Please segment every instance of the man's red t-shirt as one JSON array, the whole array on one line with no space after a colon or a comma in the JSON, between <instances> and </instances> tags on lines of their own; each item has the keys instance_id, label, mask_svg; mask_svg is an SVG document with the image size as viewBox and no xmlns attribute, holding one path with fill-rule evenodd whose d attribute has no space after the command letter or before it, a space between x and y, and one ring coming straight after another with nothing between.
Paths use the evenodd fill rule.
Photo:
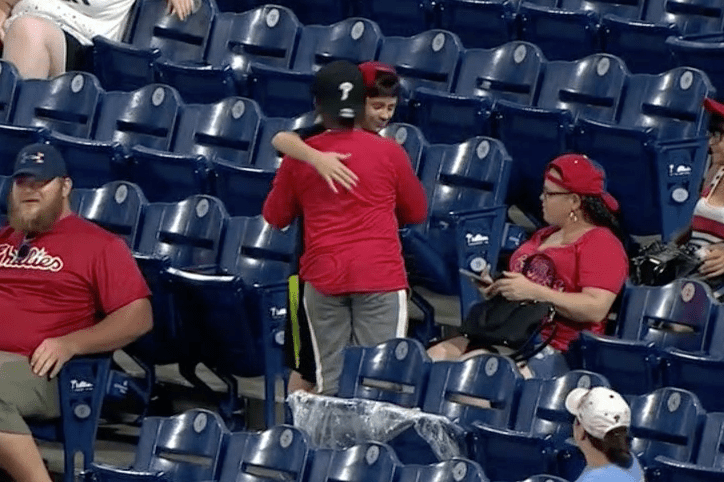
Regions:
<instances>
[{"instance_id":1,"label":"man's red t-shirt","mask_svg":"<svg viewBox=\"0 0 724 482\"><path fill-rule=\"evenodd\" d=\"M407 288L407 282L398 231L399 225L424 222L428 211L424 189L415 174L405 151L395 142L361 130L328 131L308 139L306 144L320 151L349 153L350 157L342 161L359 177L359 182L351 192L341 188L335 194L310 164L286 156L274 179L273 187L264 204L263 214L266 221L278 228L287 227L296 217L303 216L304 252L300 260L300 277L325 295L372 292L387 292Z\"/></svg>"},{"instance_id":2,"label":"man's red t-shirt","mask_svg":"<svg viewBox=\"0 0 724 482\"><path fill-rule=\"evenodd\" d=\"M539 252L538 247L559 228L554 226L549 226L538 231L514 252L509 263L509 270L515 272L523 272L527 259L537 254L545 255L529 261L525 276L537 283L562 292L577 293L586 287L599 288L615 293L620 291L628 275L628 260L623 246L610 230L602 227L594 228L584 234L572 244L549 247ZM566 351L571 341L577 338L581 330L589 330L595 333L604 333L604 323L585 323L575 322L557 315L558 332L550 344L556 349ZM541 333L544 338L550 334L550 330L545 330Z\"/></svg>"},{"instance_id":3,"label":"man's red t-shirt","mask_svg":"<svg viewBox=\"0 0 724 482\"><path fill-rule=\"evenodd\" d=\"M150 291L129 250L123 240L88 221L72 214L59 220L50 231L37 236L31 241L28 255L21 260L16 260L17 251L23 241L22 234L8 226L0 229L0 350L29 356L45 338L61 336L92 325L114 311L136 300L150 296Z\"/></svg>"}]
</instances>

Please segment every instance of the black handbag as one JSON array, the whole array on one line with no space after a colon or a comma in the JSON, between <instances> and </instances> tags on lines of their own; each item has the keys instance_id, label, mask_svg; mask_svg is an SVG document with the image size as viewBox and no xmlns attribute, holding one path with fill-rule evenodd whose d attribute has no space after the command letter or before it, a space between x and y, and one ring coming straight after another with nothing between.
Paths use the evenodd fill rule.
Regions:
<instances>
[{"instance_id":1,"label":"black handbag","mask_svg":"<svg viewBox=\"0 0 724 482\"><path fill-rule=\"evenodd\" d=\"M691 277L697 277L698 271L702 261L696 254L697 246L688 244L680 246L673 244L664 244L657 241L647 246L641 250L640 254L631 260L630 279L632 283L637 285L660 286L667 284L678 278Z\"/></svg>"}]
</instances>

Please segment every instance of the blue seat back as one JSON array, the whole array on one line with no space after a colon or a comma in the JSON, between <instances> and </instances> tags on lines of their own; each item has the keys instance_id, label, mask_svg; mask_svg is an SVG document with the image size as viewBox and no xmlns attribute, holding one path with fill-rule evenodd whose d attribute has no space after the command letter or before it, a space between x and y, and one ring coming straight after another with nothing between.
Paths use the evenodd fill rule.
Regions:
<instances>
[{"instance_id":1,"label":"blue seat back","mask_svg":"<svg viewBox=\"0 0 724 482\"><path fill-rule=\"evenodd\" d=\"M546 379L535 378L523 380L520 399L514 426L515 430L538 436L551 436L560 443L571 436L573 418L565 407L565 399L569 392L576 388L590 388L598 386L610 387L608 380L602 375L584 370L573 370L558 378Z\"/></svg>"},{"instance_id":2,"label":"blue seat back","mask_svg":"<svg viewBox=\"0 0 724 482\"><path fill-rule=\"evenodd\" d=\"M133 469L140 471L161 472L172 482L181 482L191 480L217 480L229 435L228 430L219 414L203 409L193 409L178 415L166 418L160 417L145 417L141 429Z\"/></svg>"},{"instance_id":3,"label":"blue seat back","mask_svg":"<svg viewBox=\"0 0 724 482\"><path fill-rule=\"evenodd\" d=\"M355 0L281 0L274 3L293 9L301 23L305 25L318 24L328 25L342 20L349 17L351 14L352 5ZM257 4L262 4L265 2L257 2ZM243 9L238 9L235 11L243 11Z\"/></svg>"},{"instance_id":4,"label":"blue seat back","mask_svg":"<svg viewBox=\"0 0 724 482\"><path fill-rule=\"evenodd\" d=\"M425 399L422 407L425 412L443 415L464 427L476 421L489 425L507 428L511 425L517 403L522 378L515 364L510 358L492 354L481 354L462 361L439 361L434 363L430 372Z\"/></svg>"},{"instance_id":5,"label":"blue seat back","mask_svg":"<svg viewBox=\"0 0 724 482\"><path fill-rule=\"evenodd\" d=\"M351 17L331 25L308 25L303 28L298 47L293 63L293 70L301 72L315 72L322 66L336 60L347 60L356 64L376 58L382 43L383 36L378 25L367 18Z\"/></svg>"},{"instance_id":6,"label":"blue seat back","mask_svg":"<svg viewBox=\"0 0 724 482\"><path fill-rule=\"evenodd\" d=\"M21 79L14 65L8 61L0 60L0 123L4 124L9 123L12 118L13 111L15 106L17 91L17 85Z\"/></svg>"},{"instance_id":7,"label":"blue seat back","mask_svg":"<svg viewBox=\"0 0 724 482\"><path fill-rule=\"evenodd\" d=\"M578 10L595 12L599 18L605 15L614 15L633 20L641 19L647 2L641 0L627 1L615 0L611 1L601 0L561 0L560 7L563 10L569 10L573 11Z\"/></svg>"},{"instance_id":8,"label":"blue seat back","mask_svg":"<svg viewBox=\"0 0 724 482\"><path fill-rule=\"evenodd\" d=\"M129 28L127 41L132 45L141 49L159 49L162 57L173 61L201 61L204 56L211 28L217 12L217 7L214 0L201 0L195 4L194 12L184 20L180 20L176 14L169 14L167 3L163 0L148 0L139 3Z\"/></svg>"},{"instance_id":9,"label":"blue seat back","mask_svg":"<svg viewBox=\"0 0 724 482\"><path fill-rule=\"evenodd\" d=\"M703 281L688 279L678 279L668 285L656 287L635 286L628 284L625 289L619 316L618 336L625 339L652 342L659 348L674 347L691 351L705 351L708 347L721 306L714 298L710 288Z\"/></svg>"},{"instance_id":10,"label":"blue seat back","mask_svg":"<svg viewBox=\"0 0 724 482\"><path fill-rule=\"evenodd\" d=\"M544 474L538 474L525 479L525 480L521 482L567 482L566 479L557 476Z\"/></svg>"},{"instance_id":11,"label":"blue seat back","mask_svg":"<svg viewBox=\"0 0 724 482\"><path fill-rule=\"evenodd\" d=\"M696 464L701 466L713 468L724 469L724 412L711 412L706 414L706 418L704 424L696 460Z\"/></svg>"},{"instance_id":12,"label":"blue seat back","mask_svg":"<svg viewBox=\"0 0 724 482\"><path fill-rule=\"evenodd\" d=\"M173 145L173 152L187 154L200 154L209 159L222 159L240 165L248 165L255 151L257 138L260 131L262 115L258 105L253 100L239 97L229 97L213 104L195 104L185 106L183 113L179 119L178 128Z\"/></svg>"},{"instance_id":13,"label":"blue seat back","mask_svg":"<svg viewBox=\"0 0 724 482\"><path fill-rule=\"evenodd\" d=\"M421 343L415 339L405 338L396 338L372 347L351 346L345 347L343 367L339 382L338 396L344 398L355 398L391 402L406 407L419 407L422 403L430 369L432 362Z\"/></svg>"},{"instance_id":14,"label":"blue seat back","mask_svg":"<svg viewBox=\"0 0 724 482\"><path fill-rule=\"evenodd\" d=\"M454 457L439 463L426 465L412 464L405 464L397 471L396 482L421 482L425 481L446 482L489 482L481 466L477 462L463 458Z\"/></svg>"},{"instance_id":15,"label":"blue seat back","mask_svg":"<svg viewBox=\"0 0 724 482\"><path fill-rule=\"evenodd\" d=\"M231 435L221 471L219 482L261 482L269 480L284 480L302 482L308 464L311 460L312 453L306 434L301 430L289 425L278 425L261 432L236 432Z\"/></svg>"},{"instance_id":16,"label":"blue seat back","mask_svg":"<svg viewBox=\"0 0 724 482\"><path fill-rule=\"evenodd\" d=\"M713 94L714 90L706 74L700 70L687 67L678 67L660 74L635 74L630 77L627 92L623 102L619 125L630 128L641 129L651 129L655 138L660 140L687 139L705 135L708 121L708 116L702 107L704 98Z\"/></svg>"},{"instance_id":17,"label":"blue seat back","mask_svg":"<svg viewBox=\"0 0 724 482\"><path fill-rule=\"evenodd\" d=\"M403 96L407 98L417 87L428 87L446 92L450 92L455 84L461 58L464 48L459 38L454 33L443 30L429 30L410 37L385 37L379 56L380 61L394 66L401 78L401 84L403 91Z\"/></svg>"},{"instance_id":18,"label":"blue seat back","mask_svg":"<svg viewBox=\"0 0 724 482\"><path fill-rule=\"evenodd\" d=\"M455 32L459 35L464 45L469 48L489 48L498 46L516 38L517 34L517 25L515 21L515 12L519 2L504 0L498 0L482 2L477 0L443 0L437 4L441 7L440 18L440 27Z\"/></svg>"},{"instance_id":19,"label":"blue seat back","mask_svg":"<svg viewBox=\"0 0 724 482\"><path fill-rule=\"evenodd\" d=\"M714 87L719 92L724 92L724 63L721 59L724 52L723 48L724 44L722 35L711 34L707 35L686 37L670 37L666 39L666 46L673 54L676 66L688 66L700 69L706 72Z\"/></svg>"},{"instance_id":20,"label":"blue seat back","mask_svg":"<svg viewBox=\"0 0 724 482\"><path fill-rule=\"evenodd\" d=\"M13 180L11 176L0 176L0 214L5 215L8 213L9 203L8 197L11 191L13 183Z\"/></svg>"},{"instance_id":21,"label":"blue seat back","mask_svg":"<svg viewBox=\"0 0 724 482\"><path fill-rule=\"evenodd\" d=\"M68 72L49 80L27 80L21 83L13 121L13 125L43 127L65 134L83 138L90 138L99 104L101 103L104 92L97 79L94 75L83 72Z\"/></svg>"},{"instance_id":22,"label":"blue seat back","mask_svg":"<svg viewBox=\"0 0 724 482\"><path fill-rule=\"evenodd\" d=\"M454 90L456 94L467 96L490 97L495 100L504 99L521 104L532 105L536 97L539 84L546 60L539 47L528 42L522 41L512 41L498 47L487 49L468 49L463 56L460 73Z\"/></svg>"},{"instance_id":23,"label":"blue seat back","mask_svg":"<svg viewBox=\"0 0 724 482\"><path fill-rule=\"evenodd\" d=\"M377 22L386 36L409 36L434 27L434 9L432 0L398 0L393 3L382 0L375 0L363 1L357 0L357 11L359 15Z\"/></svg>"},{"instance_id":24,"label":"blue seat back","mask_svg":"<svg viewBox=\"0 0 724 482\"><path fill-rule=\"evenodd\" d=\"M125 181L115 181L98 188L92 189L74 189L71 194L71 209L78 215L95 223L107 230L123 238L130 249L135 249L144 212L148 203L141 189L135 184Z\"/></svg>"},{"instance_id":25,"label":"blue seat back","mask_svg":"<svg viewBox=\"0 0 724 482\"><path fill-rule=\"evenodd\" d=\"M664 387L647 394L632 398L630 402L632 417L630 429L632 436L631 449L643 466L650 464L656 456L663 455L679 461L690 461L695 454L705 413L698 399L693 393L686 390L670 387Z\"/></svg>"},{"instance_id":26,"label":"blue seat back","mask_svg":"<svg viewBox=\"0 0 724 482\"><path fill-rule=\"evenodd\" d=\"M405 149L412 163L414 172L419 173L428 144L423 134L418 127L410 124L402 123L391 123L379 132L380 135L394 140Z\"/></svg>"},{"instance_id":27,"label":"blue seat back","mask_svg":"<svg viewBox=\"0 0 724 482\"><path fill-rule=\"evenodd\" d=\"M595 54L576 61L552 61L547 64L538 100L536 106L547 109L565 109L571 112L574 118L581 117L613 122L616 117L629 74L625 64L620 58L607 54Z\"/></svg>"},{"instance_id":28,"label":"blue seat back","mask_svg":"<svg viewBox=\"0 0 724 482\"><path fill-rule=\"evenodd\" d=\"M147 206L137 251L142 255L166 259L171 267L215 267L218 262L221 244L228 219L226 209L220 200L211 196L196 195L176 203L152 203Z\"/></svg>"},{"instance_id":29,"label":"blue seat back","mask_svg":"<svg viewBox=\"0 0 724 482\"><path fill-rule=\"evenodd\" d=\"M104 97L98 117L98 123L93 139L101 141L114 141L128 147L139 144L148 147L165 151L170 150L175 127L182 108L182 102L177 91L171 87L160 84L150 84L132 92L109 92Z\"/></svg>"},{"instance_id":30,"label":"blue seat back","mask_svg":"<svg viewBox=\"0 0 724 482\"><path fill-rule=\"evenodd\" d=\"M294 57L302 25L290 9L276 5L265 5L243 13L222 13L218 15L211 34L210 43L206 60L208 64L218 67L229 64L235 72L245 73L250 62L258 62L277 67L289 68Z\"/></svg>"},{"instance_id":31,"label":"blue seat back","mask_svg":"<svg viewBox=\"0 0 724 482\"><path fill-rule=\"evenodd\" d=\"M690 35L719 32L722 28L723 7L720 2L713 0L679 0L675 1L668 0L660 2L647 2L645 11L642 20L662 25L675 25L678 35Z\"/></svg>"},{"instance_id":32,"label":"blue seat back","mask_svg":"<svg viewBox=\"0 0 724 482\"><path fill-rule=\"evenodd\" d=\"M343 450L321 449L316 450L307 480L318 482L335 482L344 480L346 482L393 482L396 471L401 465L393 450L389 445L376 442L365 442Z\"/></svg>"}]
</instances>

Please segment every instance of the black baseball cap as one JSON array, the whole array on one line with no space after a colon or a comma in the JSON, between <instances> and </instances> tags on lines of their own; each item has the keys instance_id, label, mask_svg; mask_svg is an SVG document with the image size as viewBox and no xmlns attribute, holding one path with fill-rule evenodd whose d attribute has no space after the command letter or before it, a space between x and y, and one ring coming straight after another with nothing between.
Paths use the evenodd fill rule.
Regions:
<instances>
[{"instance_id":1,"label":"black baseball cap","mask_svg":"<svg viewBox=\"0 0 724 482\"><path fill-rule=\"evenodd\" d=\"M356 65L350 62L342 60L332 62L321 68L316 75L312 87L312 93L316 100L317 107L322 112L340 118L354 119L362 113L364 107L365 89L362 73Z\"/></svg>"},{"instance_id":2,"label":"black baseball cap","mask_svg":"<svg viewBox=\"0 0 724 482\"><path fill-rule=\"evenodd\" d=\"M59 151L51 145L40 143L34 143L24 147L17 155L14 170L12 177L15 178L21 176L31 176L40 181L45 181L53 179L57 177L63 177L67 176L66 166L63 158Z\"/></svg>"}]
</instances>

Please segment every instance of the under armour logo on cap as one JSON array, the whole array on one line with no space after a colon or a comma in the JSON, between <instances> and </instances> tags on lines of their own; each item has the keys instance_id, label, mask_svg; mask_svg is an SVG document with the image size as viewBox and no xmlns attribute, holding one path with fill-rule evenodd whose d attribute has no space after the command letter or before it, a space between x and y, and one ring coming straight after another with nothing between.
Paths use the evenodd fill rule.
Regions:
<instances>
[{"instance_id":1,"label":"under armour logo on cap","mask_svg":"<svg viewBox=\"0 0 724 482\"><path fill-rule=\"evenodd\" d=\"M19 153L16 159L15 168L12 177L27 176L33 177L37 180L43 181L50 180L57 177L63 177L67 176L66 166L63 158L59 151L53 146L48 144L36 143L24 147Z\"/></svg>"}]
</instances>

